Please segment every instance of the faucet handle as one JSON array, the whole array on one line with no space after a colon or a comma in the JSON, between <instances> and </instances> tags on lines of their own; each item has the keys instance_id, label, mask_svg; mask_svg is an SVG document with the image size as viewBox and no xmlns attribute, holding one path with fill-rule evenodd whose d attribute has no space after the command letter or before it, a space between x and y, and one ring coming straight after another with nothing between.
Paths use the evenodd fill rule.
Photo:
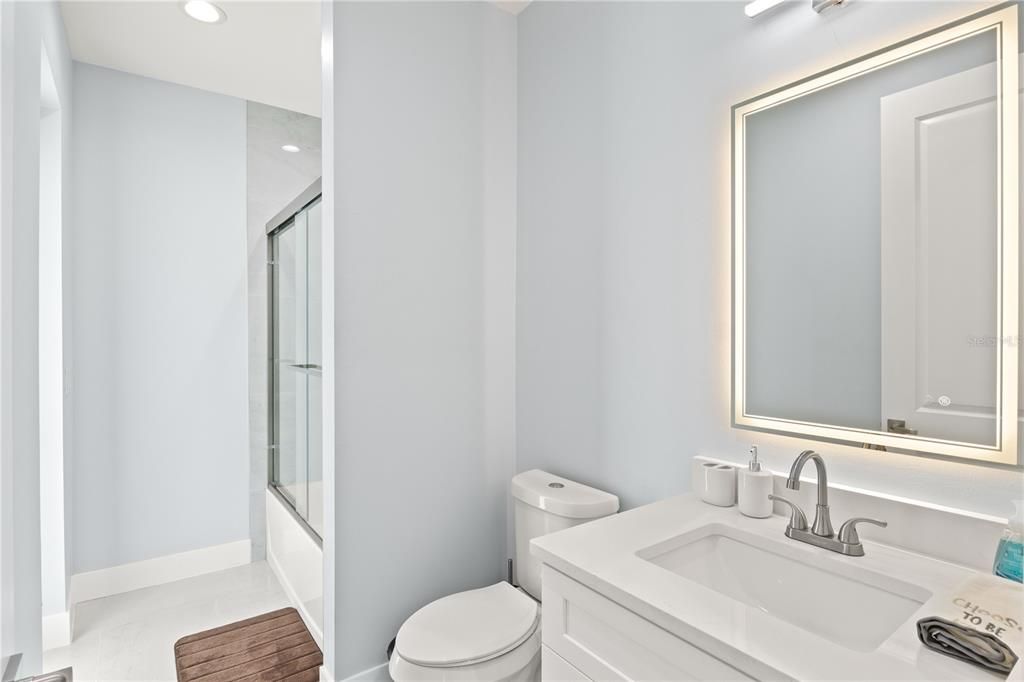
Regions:
<instances>
[{"instance_id":1,"label":"faucet handle","mask_svg":"<svg viewBox=\"0 0 1024 682\"><path fill-rule=\"evenodd\" d=\"M869 523L881 527L887 527L887 522L869 518L861 517L856 517L848 520L841 525L838 535L838 539L840 542L853 545L860 544L860 539L856 529L857 524L862 523Z\"/></svg>"},{"instance_id":2,"label":"faucet handle","mask_svg":"<svg viewBox=\"0 0 1024 682\"><path fill-rule=\"evenodd\" d=\"M772 494L769 494L769 499L783 503L789 506L791 513L789 528L796 530L807 530L808 526L806 516L799 506L793 502L783 497Z\"/></svg>"}]
</instances>

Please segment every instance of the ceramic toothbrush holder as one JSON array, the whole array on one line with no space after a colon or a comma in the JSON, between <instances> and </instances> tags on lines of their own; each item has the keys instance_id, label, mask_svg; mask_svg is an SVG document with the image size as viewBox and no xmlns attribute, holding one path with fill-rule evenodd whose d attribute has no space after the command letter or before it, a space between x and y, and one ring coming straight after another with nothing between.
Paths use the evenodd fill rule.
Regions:
<instances>
[{"instance_id":1,"label":"ceramic toothbrush holder","mask_svg":"<svg viewBox=\"0 0 1024 682\"><path fill-rule=\"evenodd\" d=\"M702 500L710 504L722 507L730 507L735 505L737 500L737 469L731 465L709 462L702 465L703 479L702 484Z\"/></svg>"}]
</instances>

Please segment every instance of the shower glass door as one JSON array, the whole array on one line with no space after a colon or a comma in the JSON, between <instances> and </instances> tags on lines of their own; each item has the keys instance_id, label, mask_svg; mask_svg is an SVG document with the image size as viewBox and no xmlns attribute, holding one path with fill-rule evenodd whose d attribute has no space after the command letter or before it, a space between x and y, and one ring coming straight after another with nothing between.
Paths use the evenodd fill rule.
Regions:
<instances>
[{"instance_id":1,"label":"shower glass door","mask_svg":"<svg viewBox=\"0 0 1024 682\"><path fill-rule=\"evenodd\" d=\"M318 196L269 234L270 264L270 431L270 484L317 536L322 537L322 497L321 396L322 392L321 289L321 206Z\"/></svg>"}]
</instances>

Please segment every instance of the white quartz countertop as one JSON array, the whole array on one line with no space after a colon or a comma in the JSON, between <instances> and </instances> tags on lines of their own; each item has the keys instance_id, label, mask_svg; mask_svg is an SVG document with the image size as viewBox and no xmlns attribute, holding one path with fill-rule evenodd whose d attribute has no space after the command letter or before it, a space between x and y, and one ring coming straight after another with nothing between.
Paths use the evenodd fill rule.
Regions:
<instances>
[{"instance_id":1,"label":"white quartz countertop","mask_svg":"<svg viewBox=\"0 0 1024 682\"><path fill-rule=\"evenodd\" d=\"M998 680L1003 678L924 648L917 639L916 620L926 615L940 615L951 593L969 579L982 575L974 570L865 540L866 557L847 557L784 537L787 518L750 519L741 515L737 508L711 507L692 494L675 497L533 540L531 551L545 563L714 656L759 679L838 680ZM721 524L781 541L791 559L812 561L817 567L842 573L854 561L856 567L923 588L932 596L878 648L870 652L854 651L674 573L638 556L638 552L709 524ZM984 577L993 581L1003 581L993 576ZM1021 666L1010 677L1016 678Z\"/></svg>"}]
</instances>

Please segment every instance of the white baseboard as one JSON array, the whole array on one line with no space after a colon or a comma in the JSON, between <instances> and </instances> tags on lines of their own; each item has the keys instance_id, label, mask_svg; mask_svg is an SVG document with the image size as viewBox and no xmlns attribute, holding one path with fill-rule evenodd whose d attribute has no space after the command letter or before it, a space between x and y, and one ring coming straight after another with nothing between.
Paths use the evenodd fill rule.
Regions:
<instances>
[{"instance_id":1,"label":"white baseboard","mask_svg":"<svg viewBox=\"0 0 1024 682\"><path fill-rule=\"evenodd\" d=\"M391 678L388 669L388 663L386 662L381 664L357 673L345 679L341 682L391 682ZM324 674L325 668L321 667L321 682L325 682ZM330 682L331 678L327 678L327 682Z\"/></svg>"},{"instance_id":2,"label":"white baseboard","mask_svg":"<svg viewBox=\"0 0 1024 682\"><path fill-rule=\"evenodd\" d=\"M70 610L42 617L42 650L46 651L70 645L72 638L72 611Z\"/></svg>"},{"instance_id":3,"label":"white baseboard","mask_svg":"<svg viewBox=\"0 0 1024 682\"><path fill-rule=\"evenodd\" d=\"M250 563L251 542L248 539L116 566L72 575L70 582L70 600L73 604L176 581L243 565Z\"/></svg>"}]
</instances>

